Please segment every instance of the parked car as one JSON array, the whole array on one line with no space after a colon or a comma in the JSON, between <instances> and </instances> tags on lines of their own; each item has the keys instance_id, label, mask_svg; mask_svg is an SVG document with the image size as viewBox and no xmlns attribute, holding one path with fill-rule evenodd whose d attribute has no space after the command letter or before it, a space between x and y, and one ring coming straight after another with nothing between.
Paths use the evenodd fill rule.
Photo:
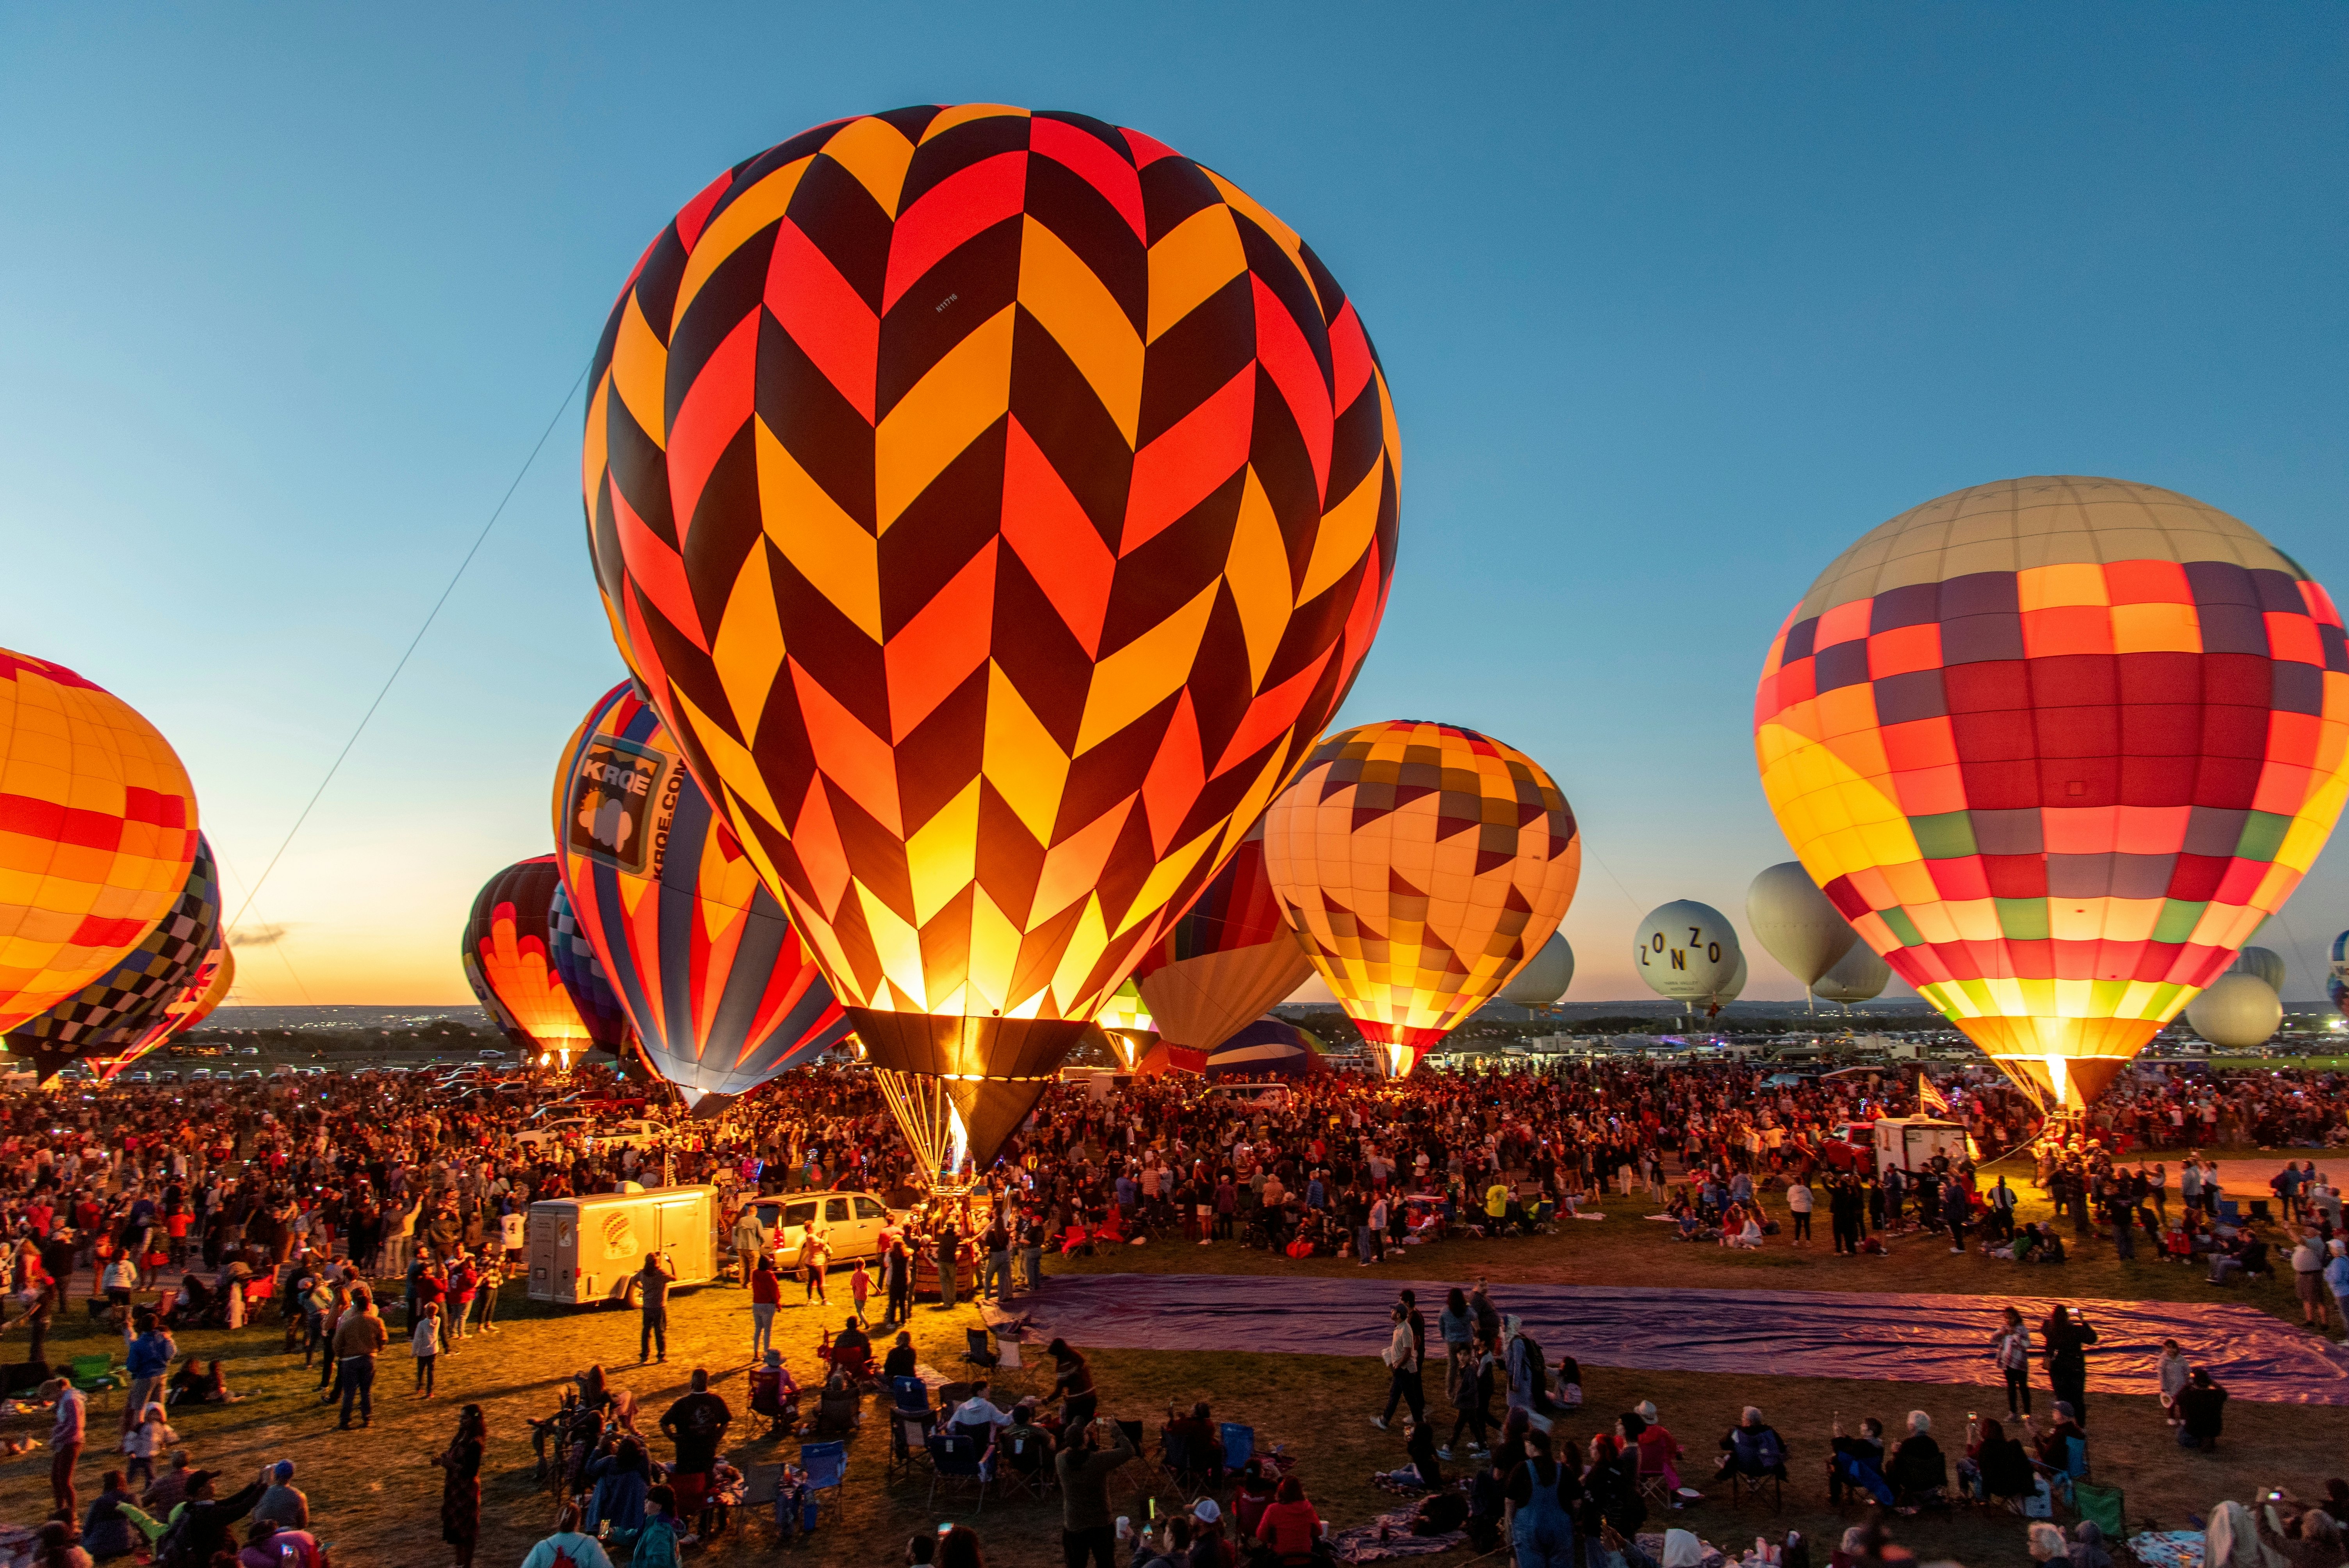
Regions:
<instances>
[{"instance_id":1,"label":"parked car","mask_svg":"<svg viewBox=\"0 0 2349 1568\"><path fill-rule=\"evenodd\" d=\"M573 1140L609 1148L657 1148L667 1139L666 1130L657 1123L640 1119L600 1119L583 1115L547 1122L517 1134L516 1142L522 1149L533 1150L543 1144Z\"/></svg>"},{"instance_id":2,"label":"parked car","mask_svg":"<svg viewBox=\"0 0 2349 1568\"><path fill-rule=\"evenodd\" d=\"M832 1261L836 1264L879 1255L882 1232L898 1218L877 1196L866 1191L835 1191L827 1192L758 1198L754 1205L781 1265L792 1264L809 1225L815 1224L833 1248Z\"/></svg>"}]
</instances>

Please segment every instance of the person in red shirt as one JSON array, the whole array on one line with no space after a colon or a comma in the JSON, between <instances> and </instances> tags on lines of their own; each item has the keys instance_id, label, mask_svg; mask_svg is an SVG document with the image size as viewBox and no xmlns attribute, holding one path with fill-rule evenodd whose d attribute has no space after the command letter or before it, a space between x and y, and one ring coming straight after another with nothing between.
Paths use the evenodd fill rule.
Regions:
<instances>
[{"instance_id":1,"label":"person in red shirt","mask_svg":"<svg viewBox=\"0 0 2349 1568\"><path fill-rule=\"evenodd\" d=\"M751 1362L757 1364L764 1353L771 1349L772 1323L780 1302L780 1283L769 1256L761 1253L750 1277L750 1305L752 1320Z\"/></svg>"}]
</instances>

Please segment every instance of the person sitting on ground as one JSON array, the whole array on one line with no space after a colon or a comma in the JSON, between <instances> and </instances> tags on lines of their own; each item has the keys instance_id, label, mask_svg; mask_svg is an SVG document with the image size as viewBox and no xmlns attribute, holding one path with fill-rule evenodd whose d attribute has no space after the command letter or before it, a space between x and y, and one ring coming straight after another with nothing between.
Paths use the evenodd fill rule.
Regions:
<instances>
[{"instance_id":1,"label":"person sitting on ground","mask_svg":"<svg viewBox=\"0 0 2349 1568\"><path fill-rule=\"evenodd\" d=\"M1283 1476L1277 1487L1273 1502L1263 1511L1255 1535L1285 1568L1296 1568L1311 1561L1323 1529L1321 1519L1307 1499L1300 1480L1296 1475Z\"/></svg>"},{"instance_id":2,"label":"person sitting on ground","mask_svg":"<svg viewBox=\"0 0 2349 1568\"><path fill-rule=\"evenodd\" d=\"M206 1366L191 1354L167 1387L169 1402L175 1405L197 1403L231 1403L242 1401L246 1396L230 1391L224 1371L224 1363L215 1358Z\"/></svg>"},{"instance_id":3,"label":"person sitting on ground","mask_svg":"<svg viewBox=\"0 0 2349 1568\"><path fill-rule=\"evenodd\" d=\"M2182 1444L2208 1452L2216 1448L2222 1428L2223 1408L2228 1398L2228 1390L2213 1379L2207 1368L2194 1367L2185 1387L2178 1396L2176 1404L2183 1428Z\"/></svg>"},{"instance_id":4,"label":"person sitting on ground","mask_svg":"<svg viewBox=\"0 0 2349 1568\"><path fill-rule=\"evenodd\" d=\"M647 1490L647 1522L636 1536L630 1559L630 1568L681 1568L681 1539L687 1527L678 1515L674 1489L663 1482Z\"/></svg>"},{"instance_id":5,"label":"person sitting on ground","mask_svg":"<svg viewBox=\"0 0 2349 1568\"><path fill-rule=\"evenodd\" d=\"M320 1552L316 1537L306 1531L285 1525L274 1520L255 1518L250 1524L244 1547L236 1556L237 1568L319 1568Z\"/></svg>"},{"instance_id":6,"label":"person sitting on ground","mask_svg":"<svg viewBox=\"0 0 2349 1568\"><path fill-rule=\"evenodd\" d=\"M1922 1410L1911 1410L1907 1418L1907 1434L1889 1455L1885 1469L1886 1480L1894 1487L1899 1511L1912 1514L1921 1506L1941 1503L1948 1479L1947 1460L1931 1433L1930 1416Z\"/></svg>"},{"instance_id":7,"label":"person sitting on ground","mask_svg":"<svg viewBox=\"0 0 2349 1568\"><path fill-rule=\"evenodd\" d=\"M180 1545L172 1563L211 1564L214 1555L228 1544L235 1522L245 1517L268 1488L265 1481L260 1479L226 1499L217 1497L212 1472L199 1470L190 1473L183 1515L171 1525L180 1532Z\"/></svg>"},{"instance_id":8,"label":"person sitting on ground","mask_svg":"<svg viewBox=\"0 0 2349 1568\"><path fill-rule=\"evenodd\" d=\"M1732 1204L1724 1219L1721 1235L1721 1245L1744 1250L1759 1249L1763 1243L1763 1233L1753 1211L1742 1204Z\"/></svg>"},{"instance_id":9,"label":"person sitting on ground","mask_svg":"<svg viewBox=\"0 0 2349 1568\"><path fill-rule=\"evenodd\" d=\"M253 1511L253 1517L258 1520L270 1520L289 1530L306 1531L310 1524L310 1510L307 1495L292 1484L295 1468L292 1460L278 1460L268 1472L272 1483Z\"/></svg>"},{"instance_id":10,"label":"person sitting on ground","mask_svg":"<svg viewBox=\"0 0 2349 1568\"><path fill-rule=\"evenodd\" d=\"M2081 1519L2071 1529L2071 1543L2067 1556L2072 1568L2113 1568L2113 1559L2099 1525L2094 1520Z\"/></svg>"},{"instance_id":11,"label":"person sitting on ground","mask_svg":"<svg viewBox=\"0 0 2349 1568\"><path fill-rule=\"evenodd\" d=\"M2070 1544L2060 1527L2047 1522L2031 1523L2027 1532L2027 1552L2033 1562L2039 1563L2056 1563L2069 1565Z\"/></svg>"},{"instance_id":12,"label":"person sitting on ground","mask_svg":"<svg viewBox=\"0 0 2349 1568\"><path fill-rule=\"evenodd\" d=\"M105 1471L100 1493L90 1502L81 1524L80 1545L90 1560L100 1562L128 1556L148 1544L132 1516L140 1511L133 1506L120 1470Z\"/></svg>"},{"instance_id":13,"label":"person sitting on ground","mask_svg":"<svg viewBox=\"0 0 2349 1568\"><path fill-rule=\"evenodd\" d=\"M2238 1276L2250 1277L2263 1275L2270 1272L2269 1243L2253 1228L2246 1226L2228 1251L2211 1253L2211 1269L2208 1282L2214 1284L2227 1284Z\"/></svg>"},{"instance_id":14,"label":"person sitting on ground","mask_svg":"<svg viewBox=\"0 0 2349 1568\"><path fill-rule=\"evenodd\" d=\"M1775 1430L1764 1422L1760 1409L1749 1405L1743 1409L1739 1424L1725 1433L1719 1445L1723 1454L1714 1480L1728 1480L1733 1473L1752 1479L1768 1475L1783 1480L1785 1476L1785 1445Z\"/></svg>"},{"instance_id":15,"label":"person sitting on ground","mask_svg":"<svg viewBox=\"0 0 2349 1568\"><path fill-rule=\"evenodd\" d=\"M622 1545L634 1540L646 1521L646 1498L652 1477L651 1464L643 1445L635 1437L622 1436L600 1445L602 1451L586 1466L585 1478L592 1487L583 1524L587 1530Z\"/></svg>"},{"instance_id":16,"label":"person sitting on ground","mask_svg":"<svg viewBox=\"0 0 2349 1568\"><path fill-rule=\"evenodd\" d=\"M1373 1472L1372 1482L1408 1491L1440 1491L1444 1485L1437 1456L1432 1424L1405 1418L1406 1452L1413 1461L1412 1465L1397 1470Z\"/></svg>"},{"instance_id":17,"label":"person sitting on ground","mask_svg":"<svg viewBox=\"0 0 2349 1568\"><path fill-rule=\"evenodd\" d=\"M1895 1495L1884 1476L1885 1450L1882 1422L1870 1416L1860 1420L1857 1436L1847 1435L1839 1418L1834 1422L1828 1467L1828 1494L1832 1504L1841 1505L1848 1490L1889 1506Z\"/></svg>"}]
</instances>

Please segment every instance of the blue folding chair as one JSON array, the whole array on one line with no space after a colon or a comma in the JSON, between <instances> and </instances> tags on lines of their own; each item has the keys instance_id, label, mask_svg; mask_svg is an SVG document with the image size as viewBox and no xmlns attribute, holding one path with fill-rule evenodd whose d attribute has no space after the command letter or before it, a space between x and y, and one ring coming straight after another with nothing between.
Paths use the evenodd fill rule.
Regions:
<instances>
[{"instance_id":1,"label":"blue folding chair","mask_svg":"<svg viewBox=\"0 0 2349 1568\"><path fill-rule=\"evenodd\" d=\"M809 1495L820 1507L828 1501L834 1509L838 1506L846 1470L845 1447L843 1441L803 1442L800 1450L800 1464L807 1473Z\"/></svg>"},{"instance_id":2,"label":"blue folding chair","mask_svg":"<svg viewBox=\"0 0 2349 1568\"><path fill-rule=\"evenodd\" d=\"M1252 1426L1230 1422L1222 1422L1219 1429L1224 1453L1224 1467L1226 1474L1237 1472L1253 1457L1255 1450L1255 1434Z\"/></svg>"},{"instance_id":3,"label":"blue folding chair","mask_svg":"<svg viewBox=\"0 0 2349 1568\"><path fill-rule=\"evenodd\" d=\"M890 1379L890 1388L893 1403L895 1408L911 1411L922 1411L929 1409L929 1396L927 1385L918 1377L900 1376Z\"/></svg>"},{"instance_id":4,"label":"blue folding chair","mask_svg":"<svg viewBox=\"0 0 2349 1568\"><path fill-rule=\"evenodd\" d=\"M983 1512L987 1486L991 1471L987 1453L972 1439L958 1433L932 1432L926 1444L934 1473L929 1502L935 1510L939 1484L944 1483L954 1489L967 1488L976 1491L978 1501L975 1511Z\"/></svg>"}]
</instances>

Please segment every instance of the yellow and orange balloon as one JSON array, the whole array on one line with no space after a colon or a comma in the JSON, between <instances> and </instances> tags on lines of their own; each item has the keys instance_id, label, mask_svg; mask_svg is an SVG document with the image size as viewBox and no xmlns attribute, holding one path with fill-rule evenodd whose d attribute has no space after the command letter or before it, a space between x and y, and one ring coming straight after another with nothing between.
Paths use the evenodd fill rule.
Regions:
<instances>
[{"instance_id":1,"label":"yellow and orange balloon","mask_svg":"<svg viewBox=\"0 0 2349 1568\"><path fill-rule=\"evenodd\" d=\"M2326 840L2349 793L2349 654L2339 610L2302 569L2240 521L2176 491L2111 479L2042 476L1971 487L1904 512L1861 538L1818 577L1770 645L1755 701L1755 743L1764 794L1803 866L1873 950L2050 1109L2085 1106L2290 895Z\"/></svg>"},{"instance_id":2,"label":"yellow and orange balloon","mask_svg":"<svg viewBox=\"0 0 2349 1568\"><path fill-rule=\"evenodd\" d=\"M460 944L465 977L483 1006L527 1062L548 1051L585 1052L593 1043L591 1033L556 972L549 923L549 906L561 880L555 856L549 854L519 861L497 872L478 892Z\"/></svg>"},{"instance_id":3,"label":"yellow and orange balloon","mask_svg":"<svg viewBox=\"0 0 2349 1568\"><path fill-rule=\"evenodd\" d=\"M1582 845L1571 809L1547 772L1524 753L1475 731L1428 722L1388 721L1341 731L1317 748L1297 782L1273 803L1263 823L1265 873L1313 963L1387 1073L1404 1076L1450 1029L1504 987L1541 949L1568 911L1578 880Z\"/></svg>"},{"instance_id":4,"label":"yellow and orange balloon","mask_svg":"<svg viewBox=\"0 0 2349 1568\"><path fill-rule=\"evenodd\" d=\"M195 795L179 758L156 728L127 704L61 665L0 649L0 1034L14 1029L107 975L168 912L186 883L196 856L199 824Z\"/></svg>"},{"instance_id":5,"label":"yellow and orange balloon","mask_svg":"<svg viewBox=\"0 0 2349 1568\"><path fill-rule=\"evenodd\" d=\"M970 104L865 115L812 129L721 174L657 235L616 304L595 359L583 459L589 538L616 641L706 791L812 944L876 1067L932 1077L982 1166L1026 1113L1071 1044L1288 781L1349 688L1379 623L1394 560L1400 469L1392 406L1368 337L1346 293L1296 233L1227 180L1143 135L1082 116Z\"/></svg>"}]
</instances>

